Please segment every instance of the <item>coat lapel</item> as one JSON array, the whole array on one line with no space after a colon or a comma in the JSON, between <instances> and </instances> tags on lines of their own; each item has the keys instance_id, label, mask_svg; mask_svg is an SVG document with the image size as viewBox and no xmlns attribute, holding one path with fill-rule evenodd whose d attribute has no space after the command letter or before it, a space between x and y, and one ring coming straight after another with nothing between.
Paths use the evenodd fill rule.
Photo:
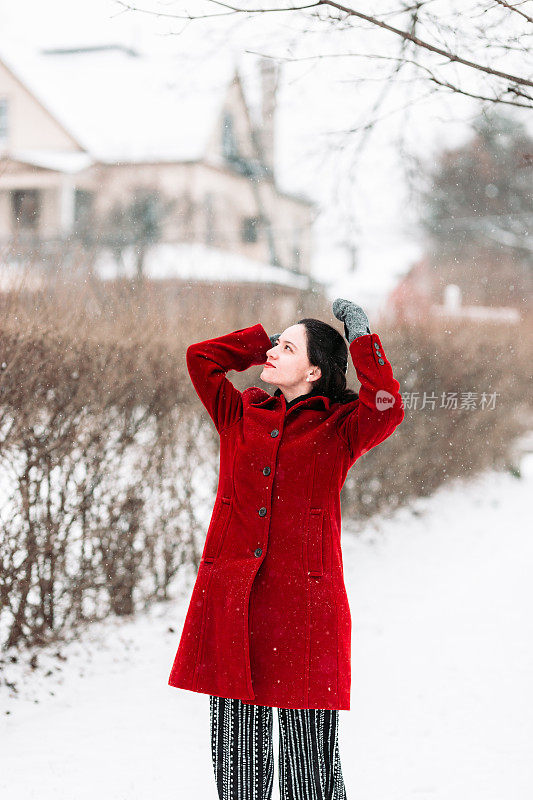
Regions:
<instances>
[{"instance_id":1,"label":"coat lapel","mask_svg":"<svg viewBox=\"0 0 533 800\"><path fill-rule=\"evenodd\" d=\"M250 405L256 408L270 408L283 407L287 412L303 403L305 408L316 409L322 408L329 410L331 406L331 400L326 396L312 390L311 392L296 400L298 401L287 408L287 404L284 396L282 392L278 387L272 395L257 387L258 393L250 399Z\"/></svg>"},{"instance_id":2,"label":"coat lapel","mask_svg":"<svg viewBox=\"0 0 533 800\"><path fill-rule=\"evenodd\" d=\"M295 403L294 401L286 410L289 411L294 407L298 406L302 403L304 403L306 408L324 408L329 411L331 404L331 400L326 396L314 390L297 398ZM284 396L281 390L277 388L274 393L274 397L282 398L282 402L287 406Z\"/></svg>"}]
</instances>

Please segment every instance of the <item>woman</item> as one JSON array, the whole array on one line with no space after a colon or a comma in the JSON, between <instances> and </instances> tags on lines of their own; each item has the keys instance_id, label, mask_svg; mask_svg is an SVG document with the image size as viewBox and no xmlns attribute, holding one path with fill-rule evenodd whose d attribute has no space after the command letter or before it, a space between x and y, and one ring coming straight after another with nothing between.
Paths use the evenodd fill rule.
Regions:
<instances>
[{"instance_id":1,"label":"woman","mask_svg":"<svg viewBox=\"0 0 533 800\"><path fill-rule=\"evenodd\" d=\"M346 387L348 348L340 332L320 320L305 318L271 339L259 324L189 346L186 359L191 379L220 436L220 468L217 494L193 592L168 683L176 687L209 694L213 765L220 799L270 798L273 783L272 712L277 707L279 726L279 775L281 799L344 800L345 793L338 751L338 711L350 708L351 615L344 583L341 547L340 492L348 470L358 457L388 438L404 417L401 394L377 334L371 333L366 313L357 304L338 298L333 304L333 314L343 322L350 353L361 385L359 395ZM272 395L255 385L240 393L226 377L226 372L263 364L262 380L277 387Z\"/></svg>"}]
</instances>

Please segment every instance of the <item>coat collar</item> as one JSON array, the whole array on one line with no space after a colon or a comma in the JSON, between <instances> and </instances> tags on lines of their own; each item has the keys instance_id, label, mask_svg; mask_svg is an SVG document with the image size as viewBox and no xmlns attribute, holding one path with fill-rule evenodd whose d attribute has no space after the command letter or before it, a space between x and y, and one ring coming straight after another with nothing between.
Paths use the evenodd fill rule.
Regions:
<instances>
[{"instance_id":1,"label":"coat collar","mask_svg":"<svg viewBox=\"0 0 533 800\"><path fill-rule=\"evenodd\" d=\"M251 403L255 407L266 407L277 404L280 400L285 409L288 410L301 402L305 403L305 407L314 408L318 408L322 407L329 411L332 402L330 398L313 389L308 393L299 396L289 403L286 400L281 390L277 388L272 396L260 389L259 390L260 394L255 401L252 397Z\"/></svg>"}]
</instances>

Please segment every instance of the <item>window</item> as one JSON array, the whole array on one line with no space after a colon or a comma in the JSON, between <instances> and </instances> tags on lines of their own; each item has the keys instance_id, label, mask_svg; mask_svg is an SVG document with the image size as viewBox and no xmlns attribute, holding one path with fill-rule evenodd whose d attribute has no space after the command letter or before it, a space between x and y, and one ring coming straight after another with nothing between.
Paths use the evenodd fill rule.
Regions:
<instances>
[{"instance_id":1,"label":"window","mask_svg":"<svg viewBox=\"0 0 533 800\"><path fill-rule=\"evenodd\" d=\"M216 222L213 193L208 193L205 197L205 202L204 206L205 210L205 240L207 244L215 243L216 237Z\"/></svg>"},{"instance_id":2,"label":"window","mask_svg":"<svg viewBox=\"0 0 533 800\"><path fill-rule=\"evenodd\" d=\"M238 154L237 142L235 133L233 116L228 112L224 112L222 134L222 146L224 157L230 160L236 158Z\"/></svg>"},{"instance_id":3,"label":"window","mask_svg":"<svg viewBox=\"0 0 533 800\"><path fill-rule=\"evenodd\" d=\"M91 223L93 207L93 193L89 191L77 188L75 189L74 206L74 227L76 231L85 230Z\"/></svg>"},{"instance_id":4,"label":"window","mask_svg":"<svg viewBox=\"0 0 533 800\"><path fill-rule=\"evenodd\" d=\"M247 242L256 242L258 239L258 227L260 223L260 217L247 217L243 219L242 228L242 241Z\"/></svg>"},{"instance_id":5,"label":"window","mask_svg":"<svg viewBox=\"0 0 533 800\"><path fill-rule=\"evenodd\" d=\"M37 189L25 189L23 190L13 190L11 193L13 219L16 225L28 229L37 229L38 225L41 208L41 192Z\"/></svg>"},{"instance_id":6,"label":"window","mask_svg":"<svg viewBox=\"0 0 533 800\"><path fill-rule=\"evenodd\" d=\"M181 196L178 209L178 220L182 237L184 241L194 241L194 236L195 208L195 204L191 195L187 190Z\"/></svg>"},{"instance_id":7,"label":"window","mask_svg":"<svg viewBox=\"0 0 533 800\"><path fill-rule=\"evenodd\" d=\"M301 252L299 246L294 246L293 249L293 268L297 270L300 269L301 263Z\"/></svg>"},{"instance_id":8,"label":"window","mask_svg":"<svg viewBox=\"0 0 533 800\"><path fill-rule=\"evenodd\" d=\"M0 141L7 139L9 130L8 127L8 99L5 97L0 97Z\"/></svg>"},{"instance_id":9,"label":"window","mask_svg":"<svg viewBox=\"0 0 533 800\"><path fill-rule=\"evenodd\" d=\"M293 229L293 233L291 246L292 254L292 268L296 271L301 271L302 259L302 242L303 230L300 224L295 223Z\"/></svg>"}]
</instances>

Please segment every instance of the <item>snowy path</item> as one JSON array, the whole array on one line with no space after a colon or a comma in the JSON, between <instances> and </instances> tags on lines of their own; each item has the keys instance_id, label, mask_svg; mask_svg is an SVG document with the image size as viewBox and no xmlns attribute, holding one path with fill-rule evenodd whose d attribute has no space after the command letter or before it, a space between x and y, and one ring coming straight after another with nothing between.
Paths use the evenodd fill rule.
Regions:
<instances>
[{"instance_id":1,"label":"snowy path","mask_svg":"<svg viewBox=\"0 0 533 800\"><path fill-rule=\"evenodd\" d=\"M352 709L340 713L340 749L348 800L530 800L533 796L533 539L531 533L529 500L533 492L533 464L531 456L523 461L524 479L489 473L467 485L455 484L414 505L417 513L406 510L367 528L358 539L351 535L348 521L343 526L345 575L352 613ZM216 800L209 741L209 697L166 686L191 586L182 603L160 604L132 623L111 621L94 626L71 645L51 648L34 671L17 664L7 666L7 676L20 688L17 700L0 686L0 796L15 800L168 800L194 797ZM277 792L277 720L275 715L275 799ZM55 657L58 648L66 660Z\"/></svg>"}]
</instances>

